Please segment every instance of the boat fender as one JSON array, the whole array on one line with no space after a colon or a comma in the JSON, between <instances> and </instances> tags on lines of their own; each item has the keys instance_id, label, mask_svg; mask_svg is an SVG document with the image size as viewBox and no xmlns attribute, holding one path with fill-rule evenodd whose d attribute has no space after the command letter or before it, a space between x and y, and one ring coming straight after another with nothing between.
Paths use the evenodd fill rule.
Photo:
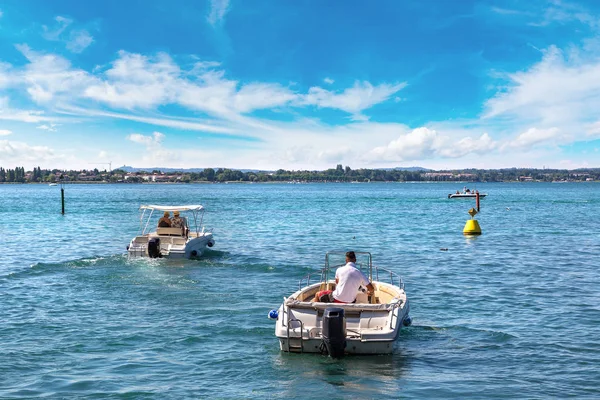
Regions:
<instances>
[{"instance_id":1,"label":"boat fender","mask_svg":"<svg viewBox=\"0 0 600 400\"><path fill-rule=\"evenodd\" d=\"M215 243L212 241L210 241L207 243L208 247L213 247Z\"/></svg>"},{"instance_id":2,"label":"boat fender","mask_svg":"<svg viewBox=\"0 0 600 400\"><path fill-rule=\"evenodd\" d=\"M325 309L323 317L322 327L322 344L331 358L339 358L344 356L346 345L346 333L344 309L335 307Z\"/></svg>"},{"instance_id":3,"label":"boat fender","mask_svg":"<svg viewBox=\"0 0 600 400\"><path fill-rule=\"evenodd\" d=\"M278 318L278 311L275 309L271 310L270 310L268 314L268 318L271 319L277 320Z\"/></svg>"},{"instance_id":4,"label":"boat fender","mask_svg":"<svg viewBox=\"0 0 600 400\"><path fill-rule=\"evenodd\" d=\"M412 325L412 318L410 316L406 316L402 322L405 327L407 327L411 325Z\"/></svg>"},{"instance_id":5,"label":"boat fender","mask_svg":"<svg viewBox=\"0 0 600 400\"><path fill-rule=\"evenodd\" d=\"M126 248L126 250L129 250L129 247L131 246L127 245Z\"/></svg>"},{"instance_id":6,"label":"boat fender","mask_svg":"<svg viewBox=\"0 0 600 400\"><path fill-rule=\"evenodd\" d=\"M198 254L196 250L192 250L190 254L192 257L196 257Z\"/></svg>"}]
</instances>

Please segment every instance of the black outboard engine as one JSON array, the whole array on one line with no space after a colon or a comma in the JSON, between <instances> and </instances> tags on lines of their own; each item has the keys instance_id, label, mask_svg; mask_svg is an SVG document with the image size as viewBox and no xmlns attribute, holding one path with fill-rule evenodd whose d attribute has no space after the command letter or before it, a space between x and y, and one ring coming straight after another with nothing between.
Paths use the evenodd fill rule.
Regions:
<instances>
[{"instance_id":1,"label":"black outboard engine","mask_svg":"<svg viewBox=\"0 0 600 400\"><path fill-rule=\"evenodd\" d=\"M324 312L323 318L322 341L326 348L327 352L331 357L336 358L343 357L346 346L346 331L344 313L344 309L340 308L327 308Z\"/></svg>"},{"instance_id":2,"label":"black outboard engine","mask_svg":"<svg viewBox=\"0 0 600 400\"><path fill-rule=\"evenodd\" d=\"M161 257L160 248L160 238L150 238L148 241L148 254L150 258L159 258Z\"/></svg>"}]
</instances>

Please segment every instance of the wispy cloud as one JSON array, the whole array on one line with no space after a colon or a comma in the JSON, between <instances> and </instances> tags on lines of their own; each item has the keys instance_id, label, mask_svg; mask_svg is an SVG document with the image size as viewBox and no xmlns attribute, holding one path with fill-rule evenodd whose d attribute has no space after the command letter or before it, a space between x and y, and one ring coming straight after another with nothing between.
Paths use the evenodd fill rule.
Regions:
<instances>
[{"instance_id":1,"label":"wispy cloud","mask_svg":"<svg viewBox=\"0 0 600 400\"><path fill-rule=\"evenodd\" d=\"M385 83L375 86L368 82L364 82L356 81L354 86L339 93L318 87L311 87L307 95L304 96L303 101L305 104L314 105L318 107L338 109L345 111L353 115L355 120L364 120L364 116L360 113L376 104L383 102L406 86L406 83L390 84Z\"/></svg>"},{"instance_id":2,"label":"wispy cloud","mask_svg":"<svg viewBox=\"0 0 600 400\"><path fill-rule=\"evenodd\" d=\"M600 54L571 50L566 52L555 47L545 49L541 61L524 70L504 74L505 80L486 103L483 118L437 124L433 122L414 127L392 122L380 123L368 121L369 110L382 103L402 100L396 95L407 86L406 82L379 82L357 81L350 87L313 87L299 91L295 85L259 81L243 82L232 78L220 63L196 59L187 65L165 53L139 54L121 51L104 67L87 70L74 67L67 58L55 54L35 51L24 45L17 45L28 62L22 66L3 65L0 71L0 86L3 75L11 85L11 93L23 91L40 109L28 111L0 107L0 119L37 123L39 129L51 131L64 122L55 116L93 120L106 118L133 121L159 127L211 133L218 138L257 138L251 151L239 151L233 156L220 150L202 149L202 160L218 162L226 158L238 166L321 168L334 163L380 165L396 165L407 161L473 159L472 155L487 155L476 159L488 159L503 152L522 153L541 146L554 146L581 138L583 132L600 131L600 122L590 117L600 105ZM144 160L151 162L195 163L198 158L191 149L171 149L162 132L148 134L136 133L126 136L131 146L144 149ZM319 119L323 109L341 110L351 119L338 125L328 125ZM275 110L290 116L281 120L258 117L258 110ZM194 118L185 118L180 115L201 115ZM392 106L402 108L403 102Z\"/></svg>"},{"instance_id":3,"label":"wispy cloud","mask_svg":"<svg viewBox=\"0 0 600 400\"><path fill-rule=\"evenodd\" d=\"M65 17L59 16L55 16L55 22L54 26L50 27L46 25L42 26L44 32L43 32L42 36L47 40L54 41L58 41L63 33L73 22L73 20Z\"/></svg>"},{"instance_id":4,"label":"wispy cloud","mask_svg":"<svg viewBox=\"0 0 600 400\"><path fill-rule=\"evenodd\" d=\"M223 24L225 15L229 10L229 0L210 0L210 8L209 13L207 17L207 21L214 26Z\"/></svg>"},{"instance_id":5,"label":"wispy cloud","mask_svg":"<svg viewBox=\"0 0 600 400\"><path fill-rule=\"evenodd\" d=\"M61 16L57 16L55 19L55 24L51 27L44 25L42 26L43 30L42 36L47 40L52 41L59 41L63 42L68 50L74 53L80 53L93 43L93 36L85 29L69 29L74 22L72 19Z\"/></svg>"},{"instance_id":6,"label":"wispy cloud","mask_svg":"<svg viewBox=\"0 0 600 400\"><path fill-rule=\"evenodd\" d=\"M38 129L45 130L49 132L55 132L57 131L56 127L60 126L60 124L56 124L51 123L47 124L43 124L36 127Z\"/></svg>"},{"instance_id":7,"label":"wispy cloud","mask_svg":"<svg viewBox=\"0 0 600 400\"><path fill-rule=\"evenodd\" d=\"M560 25L564 25L573 23L587 26L595 30L600 27L600 22L596 16L586 8L577 3L558 0L551 0L547 1L535 1L515 3L513 8L506 8L494 6L489 8L494 14L513 20L517 17L522 17L517 20L529 26L540 27L547 27L555 24Z\"/></svg>"},{"instance_id":8,"label":"wispy cloud","mask_svg":"<svg viewBox=\"0 0 600 400\"><path fill-rule=\"evenodd\" d=\"M575 131L573 128L583 129L582 124L590 122L589 118L595 115L600 106L600 60L595 54L584 54L575 49L566 54L558 48L552 46L544 51L543 60L524 71L508 74L508 85L502 84L505 88L486 102L486 111L483 118L501 118L517 123L535 124L539 128L547 129L553 127L566 128Z\"/></svg>"},{"instance_id":9,"label":"wispy cloud","mask_svg":"<svg viewBox=\"0 0 600 400\"><path fill-rule=\"evenodd\" d=\"M0 136L6 136L12 134L12 131L4 129L0 129Z\"/></svg>"},{"instance_id":10,"label":"wispy cloud","mask_svg":"<svg viewBox=\"0 0 600 400\"><path fill-rule=\"evenodd\" d=\"M333 84L335 81L332 79L328 77L327 77L323 79L324 83L329 84Z\"/></svg>"},{"instance_id":11,"label":"wispy cloud","mask_svg":"<svg viewBox=\"0 0 600 400\"><path fill-rule=\"evenodd\" d=\"M94 39L87 30L83 29L78 29L70 32L69 39L66 44L67 49L75 53L80 53L93 43Z\"/></svg>"}]
</instances>

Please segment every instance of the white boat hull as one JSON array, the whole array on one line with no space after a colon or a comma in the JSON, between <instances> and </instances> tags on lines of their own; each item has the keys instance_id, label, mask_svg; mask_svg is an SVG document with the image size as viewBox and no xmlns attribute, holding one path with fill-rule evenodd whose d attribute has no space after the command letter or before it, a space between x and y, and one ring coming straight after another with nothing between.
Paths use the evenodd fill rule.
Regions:
<instances>
[{"instance_id":1,"label":"white boat hull","mask_svg":"<svg viewBox=\"0 0 600 400\"><path fill-rule=\"evenodd\" d=\"M162 236L153 234L137 236L130 243L128 247L128 255L131 257L151 257L148 250L148 243L149 239L156 238L160 239L160 258L171 258L175 259L180 258L194 258L199 257L205 252L208 247L212 247L215 243L212 233L208 232L198 233L198 237L189 238L174 236Z\"/></svg>"},{"instance_id":2,"label":"white boat hull","mask_svg":"<svg viewBox=\"0 0 600 400\"><path fill-rule=\"evenodd\" d=\"M448 198L475 198L478 196L474 193L462 194L462 193L460 194L450 194L449 193ZM482 198L486 197L487 194L479 194L479 197Z\"/></svg>"},{"instance_id":3,"label":"white boat hull","mask_svg":"<svg viewBox=\"0 0 600 400\"><path fill-rule=\"evenodd\" d=\"M351 304L329 303L312 302L310 296L319 289L320 284L314 284L300 290L285 300L278 310L275 334L279 341L281 350L287 352L320 353L324 351L322 338L323 324L323 313L328 308L343 308L345 315L344 319L346 330L346 343L345 354L389 354L393 352L395 342L403 325L404 321L408 319L409 305L404 290L383 282L372 282L381 298L388 297L384 304L368 304L366 293L357 299L357 303Z\"/></svg>"},{"instance_id":4,"label":"white boat hull","mask_svg":"<svg viewBox=\"0 0 600 400\"><path fill-rule=\"evenodd\" d=\"M345 353L359 355L375 355L392 354L394 350L395 340L391 341L373 342L364 342L358 339L348 339L347 337ZM291 339L290 346L290 350L288 350L287 339L280 338L280 349L285 352L308 353L323 353L322 344L322 339L313 339L305 340L301 343L298 339ZM299 349L302 344L303 348Z\"/></svg>"}]
</instances>

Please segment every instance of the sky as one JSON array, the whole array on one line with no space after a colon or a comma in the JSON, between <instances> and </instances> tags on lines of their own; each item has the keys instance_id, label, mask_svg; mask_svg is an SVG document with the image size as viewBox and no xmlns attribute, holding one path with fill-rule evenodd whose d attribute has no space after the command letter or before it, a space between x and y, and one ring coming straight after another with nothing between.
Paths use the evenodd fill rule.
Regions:
<instances>
[{"instance_id":1,"label":"sky","mask_svg":"<svg viewBox=\"0 0 600 400\"><path fill-rule=\"evenodd\" d=\"M0 167L92 169L123 166L145 167L322 170L341 164L355 169L417 166L434 169L484 168L600 168L600 1L534 0L322 1L160 0L0 0Z\"/></svg>"}]
</instances>

